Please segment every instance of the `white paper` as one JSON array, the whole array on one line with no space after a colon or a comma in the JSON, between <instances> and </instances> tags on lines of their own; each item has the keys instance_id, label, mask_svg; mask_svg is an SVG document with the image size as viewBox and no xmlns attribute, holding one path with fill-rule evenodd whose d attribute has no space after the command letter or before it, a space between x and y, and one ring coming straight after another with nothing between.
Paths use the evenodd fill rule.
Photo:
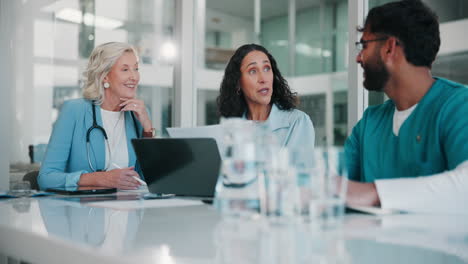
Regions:
<instances>
[{"instance_id":1,"label":"white paper","mask_svg":"<svg viewBox=\"0 0 468 264\"><path fill-rule=\"evenodd\" d=\"M215 139L218 147L219 152L221 155L223 148L223 130L221 125L211 125L207 126L201 126L189 128L167 128L168 135L172 138L211 138Z\"/></svg>"},{"instance_id":2,"label":"white paper","mask_svg":"<svg viewBox=\"0 0 468 264\"><path fill-rule=\"evenodd\" d=\"M375 215L382 215L399 214L406 213L404 212L399 210L393 209L385 209L377 207L366 206L362 206L346 205L346 207L360 212Z\"/></svg>"},{"instance_id":3,"label":"white paper","mask_svg":"<svg viewBox=\"0 0 468 264\"><path fill-rule=\"evenodd\" d=\"M172 198L166 199L159 199L143 200L121 201L107 201L86 203L87 206L104 208L108 208L118 210L132 210L145 208L160 207L160 208L167 207L192 206L201 205L204 203L199 200L182 199Z\"/></svg>"},{"instance_id":4,"label":"white paper","mask_svg":"<svg viewBox=\"0 0 468 264\"><path fill-rule=\"evenodd\" d=\"M144 194L149 192L148 187L146 186L140 185L139 188L138 188L134 190L127 190L119 189L117 194L119 194L121 193L125 195L125 194L132 193L137 193Z\"/></svg>"}]
</instances>

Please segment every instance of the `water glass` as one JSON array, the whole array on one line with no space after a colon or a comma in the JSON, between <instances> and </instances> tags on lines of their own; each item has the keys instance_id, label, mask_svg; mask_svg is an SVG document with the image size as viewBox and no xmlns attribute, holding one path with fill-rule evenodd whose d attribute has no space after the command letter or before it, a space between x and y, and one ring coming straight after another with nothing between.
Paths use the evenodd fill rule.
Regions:
<instances>
[{"instance_id":1,"label":"water glass","mask_svg":"<svg viewBox=\"0 0 468 264\"><path fill-rule=\"evenodd\" d=\"M288 148L271 146L269 149L269 154L265 164L265 179L264 183L265 189L265 194L263 198L265 200L264 207L264 213L270 220L277 221L282 221L290 219L295 216L295 212L299 201L298 191L296 181L296 173L295 168L291 166L289 157L290 153Z\"/></svg>"},{"instance_id":2,"label":"water glass","mask_svg":"<svg viewBox=\"0 0 468 264\"><path fill-rule=\"evenodd\" d=\"M294 179L295 184L297 188L297 198L294 209L295 209L295 214L301 216L308 216L309 212L309 207L312 196L312 191L311 186L312 176L314 169L314 158L313 160L314 152L314 148L311 146L301 146L289 150L289 155L290 173Z\"/></svg>"},{"instance_id":3,"label":"water glass","mask_svg":"<svg viewBox=\"0 0 468 264\"><path fill-rule=\"evenodd\" d=\"M22 180L13 182L12 183L10 187L10 191L9 194L10 194L17 197L25 197L30 195L31 193L31 189L30 182L28 181L20 181Z\"/></svg>"},{"instance_id":4,"label":"water glass","mask_svg":"<svg viewBox=\"0 0 468 264\"><path fill-rule=\"evenodd\" d=\"M255 142L256 134L256 127L253 123L237 118L221 119L221 125L223 129L223 139L222 164L216 188L215 201L215 206L224 216L244 217L248 218L258 216L260 211L260 187L258 175L258 159L257 150Z\"/></svg>"},{"instance_id":5,"label":"water glass","mask_svg":"<svg viewBox=\"0 0 468 264\"><path fill-rule=\"evenodd\" d=\"M310 175L309 190L309 195L304 203L308 204L309 209L307 213L307 220L323 229L332 229L340 226L344 215L344 210L346 197L347 183L347 169L345 155L343 149L338 147L325 147L314 149Z\"/></svg>"}]
</instances>

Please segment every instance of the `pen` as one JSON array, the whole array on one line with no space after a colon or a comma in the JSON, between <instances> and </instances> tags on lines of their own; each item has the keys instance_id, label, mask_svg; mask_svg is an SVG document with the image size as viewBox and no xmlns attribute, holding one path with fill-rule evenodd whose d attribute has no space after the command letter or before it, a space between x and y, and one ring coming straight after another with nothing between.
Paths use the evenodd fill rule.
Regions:
<instances>
[{"instance_id":1,"label":"pen","mask_svg":"<svg viewBox=\"0 0 468 264\"><path fill-rule=\"evenodd\" d=\"M143 185L143 186L147 186L146 182L145 182L139 178L135 176L131 176Z\"/></svg>"},{"instance_id":2,"label":"pen","mask_svg":"<svg viewBox=\"0 0 468 264\"><path fill-rule=\"evenodd\" d=\"M139 178L135 176L132 176L132 177L144 186L147 186L146 182L145 182ZM114 163L112 163L113 166L119 169L122 169L120 166Z\"/></svg>"}]
</instances>

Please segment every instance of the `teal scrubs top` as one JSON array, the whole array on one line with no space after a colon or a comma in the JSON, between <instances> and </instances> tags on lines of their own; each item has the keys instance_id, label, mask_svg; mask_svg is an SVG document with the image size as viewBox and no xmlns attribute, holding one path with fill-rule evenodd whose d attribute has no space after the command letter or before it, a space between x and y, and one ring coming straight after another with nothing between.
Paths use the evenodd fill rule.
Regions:
<instances>
[{"instance_id":1,"label":"teal scrubs top","mask_svg":"<svg viewBox=\"0 0 468 264\"><path fill-rule=\"evenodd\" d=\"M468 160L468 87L437 77L435 82L410 115L401 126L398 137L393 132L393 117L395 109L395 104L391 99L381 105L368 107L362 118L353 129L352 133L345 143L345 149L348 165L349 179L364 182L373 182L380 179L426 176L454 169L461 163Z\"/></svg>"},{"instance_id":2,"label":"teal scrubs top","mask_svg":"<svg viewBox=\"0 0 468 264\"><path fill-rule=\"evenodd\" d=\"M88 162L86 143L86 133L93 123L92 108L91 101L83 99L75 99L64 102L60 114L55 124L50 138L45 157L38 176L38 183L41 189L64 187L77 187L77 184L82 174L93 172ZM95 169L102 169L106 166L105 161L105 142L103 134L94 128L90 136L90 161ZM125 112L125 125L129 162L128 166L135 166L141 177L142 177L130 139L137 138L135 124L130 112ZM100 106L96 106L96 121L98 125L103 126ZM136 119L137 129L141 135L143 129Z\"/></svg>"},{"instance_id":3,"label":"teal scrubs top","mask_svg":"<svg viewBox=\"0 0 468 264\"><path fill-rule=\"evenodd\" d=\"M273 104L270 114L264 124L268 126L271 132L275 135L278 140L278 143L283 147L287 147L291 149L308 148L309 150L313 150L315 142L315 133L313 124L309 116L305 113L297 109L287 110L282 110L277 107L276 104ZM246 114L245 112L242 118L246 120Z\"/></svg>"}]
</instances>

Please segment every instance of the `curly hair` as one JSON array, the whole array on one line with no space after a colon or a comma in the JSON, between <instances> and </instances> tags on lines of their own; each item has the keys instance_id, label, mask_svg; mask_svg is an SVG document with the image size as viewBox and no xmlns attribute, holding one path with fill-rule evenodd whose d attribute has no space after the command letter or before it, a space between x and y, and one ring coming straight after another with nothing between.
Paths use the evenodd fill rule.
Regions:
<instances>
[{"instance_id":1,"label":"curly hair","mask_svg":"<svg viewBox=\"0 0 468 264\"><path fill-rule=\"evenodd\" d=\"M273 57L264 47L256 44L247 44L238 48L227 64L222 82L220 88L220 94L217 99L218 114L223 117L240 117L248 110L246 101L243 94L238 94L237 91L240 88L241 68L242 61L247 54L253 51L261 51L268 57L273 71L273 92L270 104L276 104L280 110L289 110L294 108L298 105L297 93L291 91L286 81L281 74Z\"/></svg>"},{"instance_id":2,"label":"curly hair","mask_svg":"<svg viewBox=\"0 0 468 264\"><path fill-rule=\"evenodd\" d=\"M362 32L367 30L371 33L382 34L397 37L402 44L405 56L408 62L416 66L425 66L431 68L432 64L435 59L440 47L440 37L438 17L431 9L419 0L404 0L397 2L393 2L380 6L372 8L369 12L363 28L357 28Z\"/></svg>"}]
</instances>

